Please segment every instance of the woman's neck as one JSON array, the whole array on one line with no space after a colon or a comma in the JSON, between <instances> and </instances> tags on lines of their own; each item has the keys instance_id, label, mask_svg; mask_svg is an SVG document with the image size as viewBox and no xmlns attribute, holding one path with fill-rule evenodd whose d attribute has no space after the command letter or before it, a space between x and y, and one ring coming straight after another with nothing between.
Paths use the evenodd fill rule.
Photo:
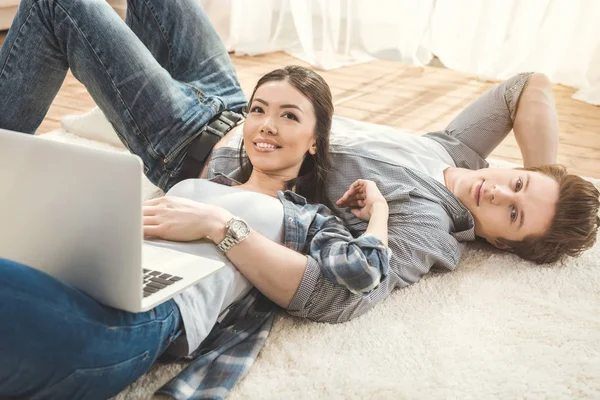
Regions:
<instances>
[{"instance_id":1,"label":"woman's neck","mask_svg":"<svg viewBox=\"0 0 600 400\"><path fill-rule=\"evenodd\" d=\"M253 169L250 178L243 184L236 187L264 194L274 197L277 197L277 192L283 190L287 190L287 181L288 181L294 178L283 175L278 175L266 174L256 169Z\"/></svg>"}]
</instances>

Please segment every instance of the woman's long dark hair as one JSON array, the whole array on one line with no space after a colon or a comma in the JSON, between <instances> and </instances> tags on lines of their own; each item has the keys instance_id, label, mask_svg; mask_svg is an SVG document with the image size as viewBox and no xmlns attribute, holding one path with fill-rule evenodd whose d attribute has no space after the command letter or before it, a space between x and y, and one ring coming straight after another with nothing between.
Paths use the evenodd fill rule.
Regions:
<instances>
[{"instance_id":1,"label":"woman's long dark hair","mask_svg":"<svg viewBox=\"0 0 600 400\"><path fill-rule=\"evenodd\" d=\"M312 104L316 119L315 131L316 139L316 151L314 155L307 153L296 178L287 182L287 190L291 189L295 186L295 191L313 203L319 203L331 206L327 196L325 181L331 166L331 161L329 151L329 139L334 107L329 86L321 76L312 70L298 66L288 66L282 69L275 70L263 76L257 83L248 104L251 105L257 89L267 82L276 81L286 81L304 95ZM244 145L243 140L240 146L239 159L242 173L241 182L249 180L253 168L251 163L244 155Z\"/></svg>"}]
</instances>

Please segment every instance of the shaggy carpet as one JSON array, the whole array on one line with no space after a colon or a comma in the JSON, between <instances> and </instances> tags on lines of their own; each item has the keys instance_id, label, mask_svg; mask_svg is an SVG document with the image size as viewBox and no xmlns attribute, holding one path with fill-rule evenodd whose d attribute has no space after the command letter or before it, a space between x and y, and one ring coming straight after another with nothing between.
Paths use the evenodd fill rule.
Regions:
<instances>
[{"instance_id":1,"label":"shaggy carpet","mask_svg":"<svg viewBox=\"0 0 600 400\"><path fill-rule=\"evenodd\" d=\"M365 315L345 324L334 325L298 320L280 312L265 347L248 375L235 388L228 399L514 399L600 399L600 244L577 258L570 258L552 265L538 266L481 243L471 244L455 272L430 274L415 285L396 291L384 302ZM89 115L64 119L64 127L78 135L61 130L42 135L48 139L124 151L100 112L93 111ZM114 399L159 399L153 392L183 369L182 363L155 366ZM146 198L156 195L156 189L146 180L144 191ZM492 160L492 166L511 166L506 163ZM600 188L600 180L589 179Z\"/></svg>"}]
</instances>

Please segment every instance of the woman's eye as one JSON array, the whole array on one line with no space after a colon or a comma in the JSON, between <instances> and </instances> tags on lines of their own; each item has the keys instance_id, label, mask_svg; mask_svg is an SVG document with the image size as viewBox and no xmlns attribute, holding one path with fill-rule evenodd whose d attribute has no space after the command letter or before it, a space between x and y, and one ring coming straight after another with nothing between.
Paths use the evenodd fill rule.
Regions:
<instances>
[{"instance_id":1,"label":"woman's eye","mask_svg":"<svg viewBox=\"0 0 600 400\"><path fill-rule=\"evenodd\" d=\"M298 119L293 113L289 112L283 114L283 117L289 119L296 121L298 121Z\"/></svg>"},{"instance_id":2,"label":"woman's eye","mask_svg":"<svg viewBox=\"0 0 600 400\"><path fill-rule=\"evenodd\" d=\"M516 208L513 207L511 211L511 222L515 222L517 218L517 212Z\"/></svg>"},{"instance_id":3,"label":"woman's eye","mask_svg":"<svg viewBox=\"0 0 600 400\"><path fill-rule=\"evenodd\" d=\"M259 106L255 106L251 108L250 112L262 113L263 111L263 109Z\"/></svg>"},{"instance_id":4,"label":"woman's eye","mask_svg":"<svg viewBox=\"0 0 600 400\"><path fill-rule=\"evenodd\" d=\"M520 177L516 184L515 189L516 192L520 191L522 189L523 183L521 178Z\"/></svg>"}]
</instances>

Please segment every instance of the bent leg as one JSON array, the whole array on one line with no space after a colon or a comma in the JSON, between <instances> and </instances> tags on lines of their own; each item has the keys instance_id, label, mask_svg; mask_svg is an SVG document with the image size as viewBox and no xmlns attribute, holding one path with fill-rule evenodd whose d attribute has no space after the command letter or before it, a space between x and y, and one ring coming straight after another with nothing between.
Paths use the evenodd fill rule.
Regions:
<instances>
[{"instance_id":1,"label":"bent leg","mask_svg":"<svg viewBox=\"0 0 600 400\"><path fill-rule=\"evenodd\" d=\"M33 134L43 119L66 74L67 68L71 68L75 77L83 83L112 124L126 146L144 161L148 178L160 187L165 188L176 163L175 159L206 123L224 108L218 99L204 98L201 103L198 91L189 85L173 79L168 72L159 65L148 50L104 0L23 0L0 52L0 127Z\"/></svg>"},{"instance_id":2,"label":"bent leg","mask_svg":"<svg viewBox=\"0 0 600 400\"><path fill-rule=\"evenodd\" d=\"M2 323L0 327L0 398L59 399L106 399L118 393L142 375L173 340L179 329L180 315L174 301L167 302L149 312L133 314L102 305L80 291L39 271L11 261L0 259L0 319Z\"/></svg>"},{"instance_id":3,"label":"bent leg","mask_svg":"<svg viewBox=\"0 0 600 400\"><path fill-rule=\"evenodd\" d=\"M150 51L163 68L167 70L174 79L188 84L196 89L201 95L216 96L224 103L225 109L239 112L246 104L246 98L242 91L234 68L225 47L198 0L128 0L126 21L132 30Z\"/></svg>"}]
</instances>

